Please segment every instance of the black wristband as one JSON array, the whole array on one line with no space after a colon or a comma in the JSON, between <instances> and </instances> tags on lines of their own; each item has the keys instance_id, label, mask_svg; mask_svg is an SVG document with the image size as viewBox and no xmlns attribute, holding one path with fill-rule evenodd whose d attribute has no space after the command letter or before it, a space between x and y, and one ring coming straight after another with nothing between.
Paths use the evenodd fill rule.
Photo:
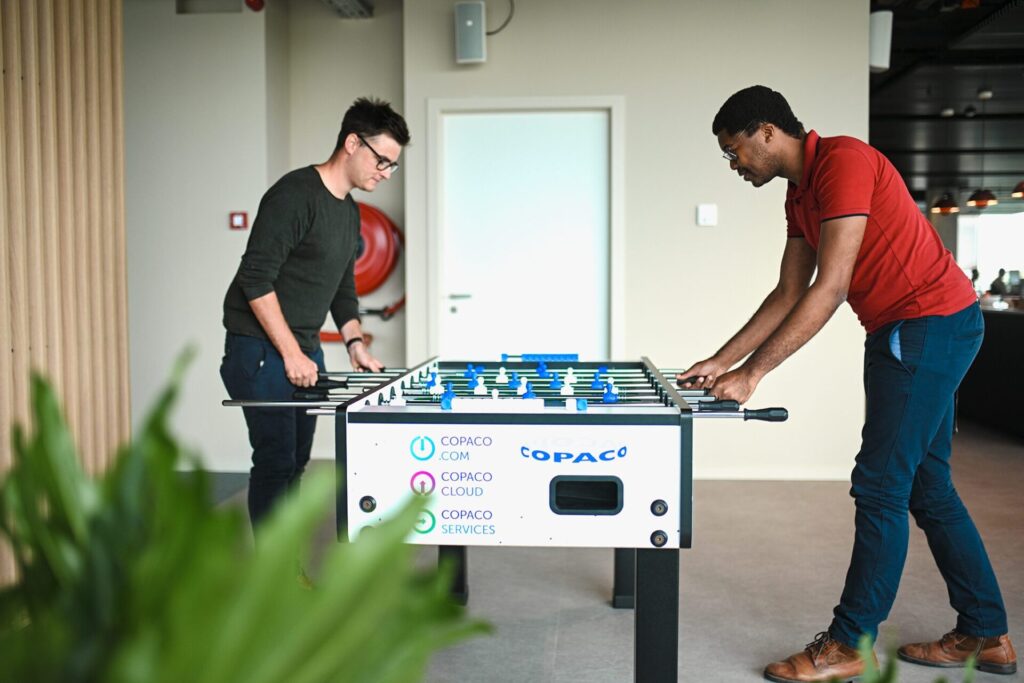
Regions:
<instances>
[{"instance_id":1,"label":"black wristband","mask_svg":"<svg viewBox=\"0 0 1024 683\"><path fill-rule=\"evenodd\" d=\"M364 342L363 338L360 336L356 336L345 341L346 348L350 350L352 345L358 342Z\"/></svg>"}]
</instances>

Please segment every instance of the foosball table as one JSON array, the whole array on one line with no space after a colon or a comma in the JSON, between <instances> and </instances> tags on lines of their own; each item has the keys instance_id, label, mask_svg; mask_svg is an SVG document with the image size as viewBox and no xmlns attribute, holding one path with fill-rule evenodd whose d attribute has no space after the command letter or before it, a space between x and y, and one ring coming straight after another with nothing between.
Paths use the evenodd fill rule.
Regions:
<instances>
[{"instance_id":1,"label":"foosball table","mask_svg":"<svg viewBox=\"0 0 1024 683\"><path fill-rule=\"evenodd\" d=\"M748 410L731 401L718 401L705 390L683 390L674 383L675 369L658 369L646 357L637 362L580 362L574 355L504 356L500 362L458 362L433 359L412 368L375 373L325 372L315 388L295 391L295 401L224 401L229 406L306 408L311 414L335 417L337 472L342 481L337 500L338 539L353 539L400 507L412 495L428 497L427 506L406 542L439 546L439 556L455 562L457 570L452 593L463 605L469 598L467 546L607 547L615 549L612 606L635 609L634 678L645 683L677 681L678 651L679 549L691 547L693 422L697 419L787 420L786 409Z\"/></svg>"}]
</instances>

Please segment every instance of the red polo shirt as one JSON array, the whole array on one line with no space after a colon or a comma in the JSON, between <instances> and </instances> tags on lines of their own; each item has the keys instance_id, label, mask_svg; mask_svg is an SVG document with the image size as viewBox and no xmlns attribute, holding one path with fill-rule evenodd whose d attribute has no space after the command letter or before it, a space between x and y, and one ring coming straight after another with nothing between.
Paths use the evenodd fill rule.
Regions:
<instances>
[{"instance_id":1,"label":"red polo shirt","mask_svg":"<svg viewBox=\"0 0 1024 683\"><path fill-rule=\"evenodd\" d=\"M869 334L891 321L935 315L949 315L965 308L977 299L972 285L914 202L896 169L879 151L857 139L843 136L822 138L813 130L806 135L803 176L799 186L789 183L785 206L789 237L803 237L817 252L822 221L853 215L868 216L861 248L856 258L848 295L848 302Z\"/></svg>"}]
</instances>

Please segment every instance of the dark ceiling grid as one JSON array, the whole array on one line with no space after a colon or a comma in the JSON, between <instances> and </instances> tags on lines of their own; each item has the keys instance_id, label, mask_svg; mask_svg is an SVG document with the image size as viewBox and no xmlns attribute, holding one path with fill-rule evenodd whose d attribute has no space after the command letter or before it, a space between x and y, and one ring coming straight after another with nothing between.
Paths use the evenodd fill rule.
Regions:
<instances>
[{"instance_id":1,"label":"dark ceiling grid","mask_svg":"<svg viewBox=\"0 0 1024 683\"><path fill-rule=\"evenodd\" d=\"M871 0L871 10L893 10L892 52L889 71L871 75L870 142L890 158L915 196L921 199L937 192L952 192L962 207L968 195L983 184L997 194L1001 204L984 211L1024 211L1024 202L1009 198L1010 190L1024 178L1024 0ZM992 99L978 99L980 89L992 90ZM942 116L943 109L952 109L952 116Z\"/></svg>"}]
</instances>

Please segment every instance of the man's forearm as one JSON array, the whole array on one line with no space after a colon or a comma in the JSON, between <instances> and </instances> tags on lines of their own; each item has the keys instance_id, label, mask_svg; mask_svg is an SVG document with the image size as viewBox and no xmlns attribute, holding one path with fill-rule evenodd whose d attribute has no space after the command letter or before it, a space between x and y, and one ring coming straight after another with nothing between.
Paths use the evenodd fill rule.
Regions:
<instances>
[{"instance_id":1,"label":"man's forearm","mask_svg":"<svg viewBox=\"0 0 1024 683\"><path fill-rule=\"evenodd\" d=\"M347 342L352 339L358 337L362 338L363 334L361 327L361 324L358 318L353 318L342 325L339 331L341 334L343 341Z\"/></svg>"},{"instance_id":2,"label":"man's forearm","mask_svg":"<svg viewBox=\"0 0 1024 683\"><path fill-rule=\"evenodd\" d=\"M302 354L301 349L284 316L276 292L272 292L248 302L258 321L275 347L283 358L293 357L297 354Z\"/></svg>"},{"instance_id":3,"label":"man's forearm","mask_svg":"<svg viewBox=\"0 0 1024 683\"><path fill-rule=\"evenodd\" d=\"M716 354L729 367L733 366L760 346L779 326L786 317L794 308L799 298L791 295L785 296L777 286L765 299L752 317Z\"/></svg>"},{"instance_id":4,"label":"man's forearm","mask_svg":"<svg viewBox=\"0 0 1024 683\"><path fill-rule=\"evenodd\" d=\"M799 349L821 329L845 300L845 293L830 287L812 285L774 332L754 352L743 366L760 378L771 371Z\"/></svg>"}]
</instances>

